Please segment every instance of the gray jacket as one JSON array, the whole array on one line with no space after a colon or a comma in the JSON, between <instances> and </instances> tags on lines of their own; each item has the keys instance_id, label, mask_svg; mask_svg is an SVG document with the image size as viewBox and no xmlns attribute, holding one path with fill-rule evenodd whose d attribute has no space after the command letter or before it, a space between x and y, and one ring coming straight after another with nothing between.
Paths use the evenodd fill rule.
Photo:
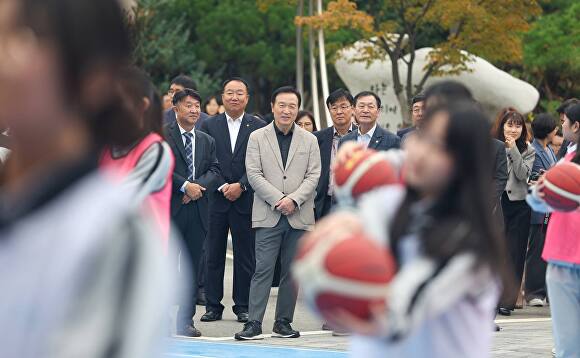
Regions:
<instances>
[{"instance_id":1,"label":"gray jacket","mask_svg":"<svg viewBox=\"0 0 580 358\"><path fill-rule=\"evenodd\" d=\"M510 149L506 149L506 151L508 162L508 179L505 190L508 196L511 201L525 200L528 189L527 181L532 171L533 164L535 159L535 150L529 143L523 153L520 153L516 145Z\"/></svg>"},{"instance_id":2,"label":"gray jacket","mask_svg":"<svg viewBox=\"0 0 580 358\"><path fill-rule=\"evenodd\" d=\"M285 196L291 198L298 206L296 211L287 217L290 224L294 229L307 230L312 230L314 226L314 200L317 186L321 171L320 153L316 137L298 126L295 126L286 164L284 168L273 123L252 132L249 138L246 154L246 168L248 180L255 192L252 213L252 224L254 228L263 227L270 228L275 226L279 221L281 214L275 207L276 203Z\"/></svg>"}]
</instances>

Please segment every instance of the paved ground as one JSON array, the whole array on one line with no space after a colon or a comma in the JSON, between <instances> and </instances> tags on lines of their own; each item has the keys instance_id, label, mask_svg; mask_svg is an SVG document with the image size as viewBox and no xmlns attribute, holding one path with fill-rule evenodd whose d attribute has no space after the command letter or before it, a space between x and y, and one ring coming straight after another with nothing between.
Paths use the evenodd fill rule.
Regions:
<instances>
[{"instance_id":1,"label":"paved ground","mask_svg":"<svg viewBox=\"0 0 580 358\"><path fill-rule=\"evenodd\" d=\"M310 312L300 297L296 309L294 327L302 332L302 337L298 339L282 339L269 337L273 323L275 302L277 297L277 289L273 289L263 325L265 340L239 343L233 339L233 335L242 328L242 324L235 322L236 317L231 310L232 262L227 261L224 305L227 307L222 321L207 323L200 322L199 318L205 312L205 308L198 306L198 312L196 316L196 325L205 336L199 339L177 339L173 341L172 348L166 357L182 357L186 358L205 357L344 357L348 347L348 337L333 337L329 332L321 331L321 321ZM527 307L521 310L516 310L511 317L498 317L497 322L503 330L494 334L493 357L550 357L552 348L551 323L549 316L549 308L537 308Z\"/></svg>"}]
</instances>

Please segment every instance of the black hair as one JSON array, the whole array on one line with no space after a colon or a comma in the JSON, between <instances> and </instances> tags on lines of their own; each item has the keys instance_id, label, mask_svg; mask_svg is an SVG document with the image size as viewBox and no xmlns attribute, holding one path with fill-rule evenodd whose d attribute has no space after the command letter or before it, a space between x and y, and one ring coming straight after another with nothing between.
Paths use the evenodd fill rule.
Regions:
<instances>
[{"instance_id":1,"label":"black hair","mask_svg":"<svg viewBox=\"0 0 580 358\"><path fill-rule=\"evenodd\" d=\"M130 40L118 0L22 0L18 2L17 24L32 30L37 37L49 39L55 46L58 56L65 94L70 106L79 112L79 117L89 125L93 143L98 148L110 144L129 144L132 139L134 129L129 126L128 122L121 119L125 116L120 96L116 93L103 91L102 97L96 100L85 98L86 92L83 87L86 86L87 75L95 71L105 71L112 76L103 76L103 78L115 78L122 67L129 63L130 55ZM111 80L110 87L115 85Z\"/></svg>"},{"instance_id":2,"label":"black hair","mask_svg":"<svg viewBox=\"0 0 580 358\"><path fill-rule=\"evenodd\" d=\"M187 97L191 97L198 101L198 102L202 103L202 100L200 94L196 91L192 89L188 88L185 88L184 90L176 92L173 97L172 103L175 106Z\"/></svg>"},{"instance_id":3,"label":"black hair","mask_svg":"<svg viewBox=\"0 0 580 358\"><path fill-rule=\"evenodd\" d=\"M557 113L561 114L565 113L566 109L571 106L576 104L580 103L580 100L576 98L569 98L571 99L567 99L560 104L557 109L556 108Z\"/></svg>"},{"instance_id":4,"label":"black hair","mask_svg":"<svg viewBox=\"0 0 580 358\"><path fill-rule=\"evenodd\" d=\"M527 143L528 133L525 117L513 107L508 107L501 110L498 114L495 120L493 127L491 131L493 137L505 143L504 126L506 122L514 122L522 126L522 132L519 138L515 142L518 149L520 153L523 153L526 149L528 145Z\"/></svg>"},{"instance_id":5,"label":"black hair","mask_svg":"<svg viewBox=\"0 0 580 358\"><path fill-rule=\"evenodd\" d=\"M420 94L415 95L412 99L411 103L412 105L420 102L424 102L426 98L424 94L420 93Z\"/></svg>"},{"instance_id":6,"label":"black hair","mask_svg":"<svg viewBox=\"0 0 580 358\"><path fill-rule=\"evenodd\" d=\"M197 89L197 85L194 80L191 77L181 74L171 79L171 84L174 84L182 86L182 87L191 89L195 90Z\"/></svg>"},{"instance_id":7,"label":"black hair","mask_svg":"<svg viewBox=\"0 0 580 358\"><path fill-rule=\"evenodd\" d=\"M354 97L355 105L361 97L373 96L375 98L377 106L379 109L382 108L381 100L379 96L375 93L371 91L363 91L359 93Z\"/></svg>"},{"instance_id":8,"label":"black hair","mask_svg":"<svg viewBox=\"0 0 580 358\"><path fill-rule=\"evenodd\" d=\"M412 211L413 204L420 200L419 192L409 186L407 194L393 221L391 232L393 252L398 256L397 243L412 230L418 229L422 247L426 255L442 264L455 255L462 252L471 252L478 258L479 264L485 265L509 283L509 276L505 267L505 252L504 241L493 216L492 190L493 164L493 146L491 137L484 134L490 131L489 119L471 102L455 103L452 107L438 106L428 110L423 120L426 129L434 117L443 113L448 117L445 139L445 148L454 161L454 174L447 186L436 199L426 214L428 220L419 228L413 228Z\"/></svg>"},{"instance_id":9,"label":"black hair","mask_svg":"<svg viewBox=\"0 0 580 358\"><path fill-rule=\"evenodd\" d=\"M121 72L119 78L119 82L126 96L130 97L135 105L140 105L143 98L147 98L151 104L144 114L143 129L142 136L149 134L147 133L155 132L162 135L162 112L160 96L149 76L142 70L136 67L128 67Z\"/></svg>"},{"instance_id":10,"label":"black hair","mask_svg":"<svg viewBox=\"0 0 580 358\"><path fill-rule=\"evenodd\" d=\"M558 127L558 129L556 133L556 136L563 137L563 133L561 127Z\"/></svg>"},{"instance_id":11,"label":"black hair","mask_svg":"<svg viewBox=\"0 0 580 358\"><path fill-rule=\"evenodd\" d=\"M424 99L427 103L431 99L435 100L437 104L447 104L459 101L473 101L473 97L471 91L464 85L456 81L448 80L438 82L428 87L424 93Z\"/></svg>"},{"instance_id":12,"label":"black hair","mask_svg":"<svg viewBox=\"0 0 580 358\"><path fill-rule=\"evenodd\" d=\"M353 106L355 105L355 101L353 97L350 92L342 88L339 88L331 93L326 100L326 102L327 108L339 101L339 100L344 98L345 99Z\"/></svg>"},{"instance_id":13,"label":"black hair","mask_svg":"<svg viewBox=\"0 0 580 358\"><path fill-rule=\"evenodd\" d=\"M557 123L555 119L550 114L546 113L541 113L535 117L532 123L531 122L533 137L539 139L545 139L552 132L556 129Z\"/></svg>"},{"instance_id":14,"label":"black hair","mask_svg":"<svg viewBox=\"0 0 580 358\"><path fill-rule=\"evenodd\" d=\"M278 88L272 93L271 100L271 105L275 104L276 99L279 94L287 93L291 93L296 95L298 99L298 107L300 107L302 98L301 97L300 92L297 91L294 87L290 86L284 86Z\"/></svg>"},{"instance_id":15,"label":"black hair","mask_svg":"<svg viewBox=\"0 0 580 358\"><path fill-rule=\"evenodd\" d=\"M572 124L575 122L580 122L580 103L569 106L569 107L566 108L565 113L566 117L569 119Z\"/></svg>"},{"instance_id":16,"label":"black hair","mask_svg":"<svg viewBox=\"0 0 580 358\"><path fill-rule=\"evenodd\" d=\"M318 131L314 117L313 113L309 111L304 110L300 110L302 111L299 111L295 121L295 123L297 123L299 119L305 116L309 117L313 125L313 132L314 132Z\"/></svg>"},{"instance_id":17,"label":"black hair","mask_svg":"<svg viewBox=\"0 0 580 358\"><path fill-rule=\"evenodd\" d=\"M222 94L225 90L225 88L227 84L233 81L237 81L243 83L246 88L247 93L249 94L250 92L250 87L247 81L240 77L232 77L225 80L222 85Z\"/></svg>"},{"instance_id":18,"label":"black hair","mask_svg":"<svg viewBox=\"0 0 580 358\"><path fill-rule=\"evenodd\" d=\"M223 105L221 98L221 96L217 95L211 95L203 102L202 107L202 111L208 115L206 107L212 100L215 100L218 105L219 106Z\"/></svg>"}]
</instances>

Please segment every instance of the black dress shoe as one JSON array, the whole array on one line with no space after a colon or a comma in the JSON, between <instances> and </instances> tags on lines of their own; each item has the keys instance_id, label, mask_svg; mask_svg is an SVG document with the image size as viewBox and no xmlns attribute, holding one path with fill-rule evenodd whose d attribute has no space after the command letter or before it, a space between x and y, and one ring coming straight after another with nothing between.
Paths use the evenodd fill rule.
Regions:
<instances>
[{"instance_id":1,"label":"black dress shoe","mask_svg":"<svg viewBox=\"0 0 580 358\"><path fill-rule=\"evenodd\" d=\"M205 306L207 303L205 292L203 290L199 290L197 296L196 304L201 306Z\"/></svg>"},{"instance_id":2,"label":"black dress shoe","mask_svg":"<svg viewBox=\"0 0 580 358\"><path fill-rule=\"evenodd\" d=\"M272 337L283 338L296 338L300 337L300 333L292 328L289 322L285 320L279 320L275 322L272 333Z\"/></svg>"},{"instance_id":3,"label":"black dress shoe","mask_svg":"<svg viewBox=\"0 0 580 358\"><path fill-rule=\"evenodd\" d=\"M179 328L176 333L178 336L195 337L199 337L202 335L200 331L192 324L188 324Z\"/></svg>"},{"instance_id":4,"label":"black dress shoe","mask_svg":"<svg viewBox=\"0 0 580 358\"><path fill-rule=\"evenodd\" d=\"M221 312L213 311L208 311L201 317L201 321L204 322L211 322L215 321L222 320L222 314Z\"/></svg>"},{"instance_id":5,"label":"black dress shoe","mask_svg":"<svg viewBox=\"0 0 580 358\"><path fill-rule=\"evenodd\" d=\"M245 323L248 322L249 318L249 316L248 312L241 312L237 314L237 321L241 323Z\"/></svg>"},{"instance_id":6,"label":"black dress shoe","mask_svg":"<svg viewBox=\"0 0 580 358\"><path fill-rule=\"evenodd\" d=\"M498 308L498 312L500 315L507 316L511 316L511 310L507 308L501 307Z\"/></svg>"},{"instance_id":7,"label":"black dress shoe","mask_svg":"<svg viewBox=\"0 0 580 358\"><path fill-rule=\"evenodd\" d=\"M262 333L261 323L257 321L250 321L245 323L242 331L235 334L234 338L237 340L253 340L264 339L261 335Z\"/></svg>"}]
</instances>

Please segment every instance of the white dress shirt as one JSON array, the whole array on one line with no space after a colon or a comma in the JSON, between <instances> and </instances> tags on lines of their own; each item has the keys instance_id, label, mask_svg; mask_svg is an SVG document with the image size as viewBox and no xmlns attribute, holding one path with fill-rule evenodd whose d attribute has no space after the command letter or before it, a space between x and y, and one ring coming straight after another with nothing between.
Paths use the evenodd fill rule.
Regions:
<instances>
[{"instance_id":1,"label":"white dress shirt","mask_svg":"<svg viewBox=\"0 0 580 358\"><path fill-rule=\"evenodd\" d=\"M358 131L357 142L360 143L364 144L365 148L367 148L374 133L376 129L377 124L375 122L375 124L366 134L362 134L359 127Z\"/></svg>"},{"instance_id":2,"label":"white dress shirt","mask_svg":"<svg viewBox=\"0 0 580 358\"><path fill-rule=\"evenodd\" d=\"M184 145L185 148L186 144L186 140L184 134L184 133L188 132L192 134L192 162L193 166L192 173L192 177L195 178L195 129L190 130L192 131L188 131L184 130L178 123L178 127L180 131L182 141ZM186 180L182 185L180 190L185 193L185 186L187 185L188 181Z\"/></svg>"},{"instance_id":3,"label":"white dress shirt","mask_svg":"<svg viewBox=\"0 0 580 358\"><path fill-rule=\"evenodd\" d=\"M233 118L229 116L226 111L225 115L227 122L230 139L231 150L233 154L235 147L240 129L242 120L245 113L243 113L237 118ZM224 183L216 189L221 192L223 188L227 183Z\"/></svg>"},{"instance_id":4,"label":"white dress shirt","mask_svg":"<svg viewBox=\"0 0 580 358\"><path fill-rule=\"evenodd\" d=\"M226 116L228 128L230 139L232 153L234 152L235 146L240 129L242 120L244 115L244 113L243 113L237 118L233 118L229 116L226 111L225 116L226 114Z\"/></svg>"}]
</instances>

